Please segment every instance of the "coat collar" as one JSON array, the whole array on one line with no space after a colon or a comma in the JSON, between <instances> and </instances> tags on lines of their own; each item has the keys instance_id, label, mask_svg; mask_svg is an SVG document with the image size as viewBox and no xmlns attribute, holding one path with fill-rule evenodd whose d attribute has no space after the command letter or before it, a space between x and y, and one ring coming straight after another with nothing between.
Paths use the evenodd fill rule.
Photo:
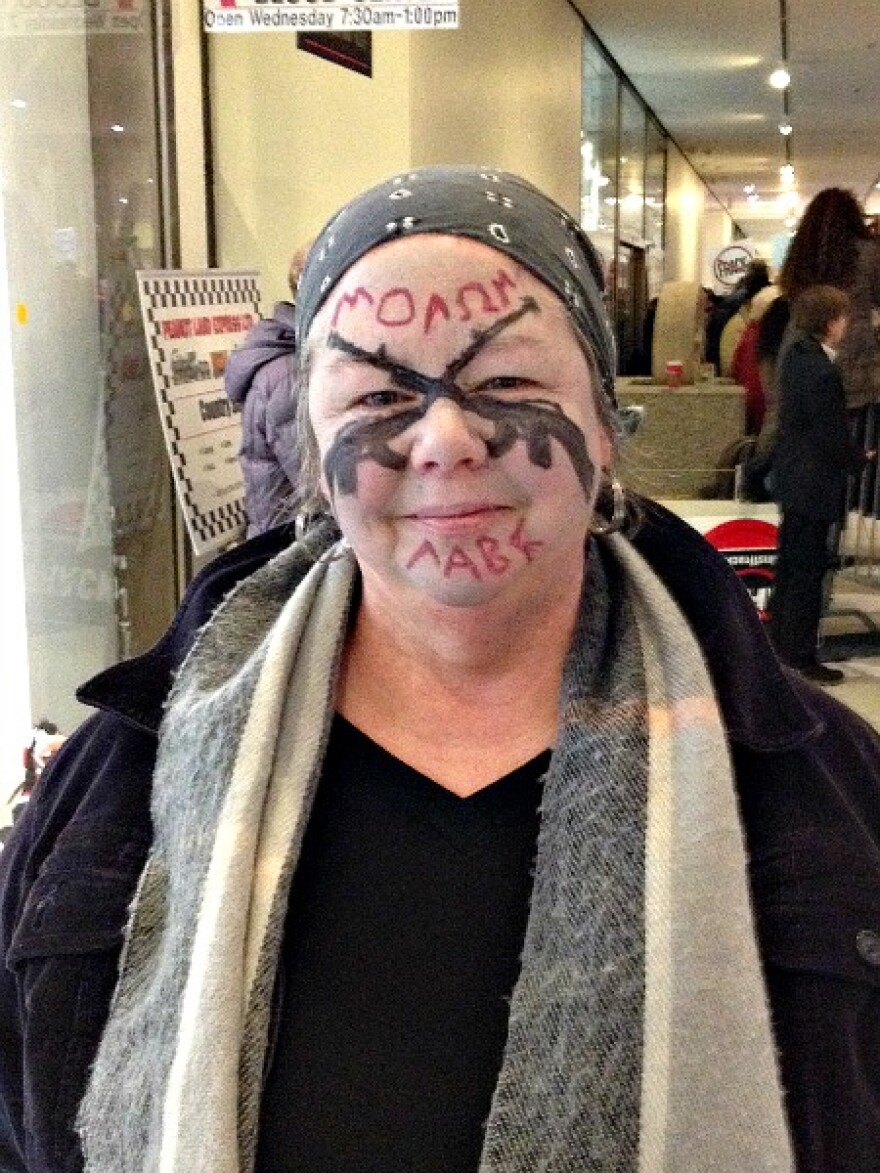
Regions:
<instances>
[{"instance_id":1,"label":"coat collar","mask_svg":"<svg viewBox=\"0 0 880 1173\"><path fill-rule=\"evenodd\" d=\"M756 751L783 751L799 747L818 733L822 723L810 699L810 693L777 659L751 600L724 560L697 531L655 502L642 501L643 521L633 543L665 584L687 618L705 655L731 742ZM76 694L82 703L113 713L146 732L157 733L170 685L197 632L232 588L289 545L293 537L292 527L283 525L220 555L192 581L172 626L151 650L132 660L111 667L84 684ZM329 542L329 530L315 534L316 543Z\"/></svg>"}]
</instances>

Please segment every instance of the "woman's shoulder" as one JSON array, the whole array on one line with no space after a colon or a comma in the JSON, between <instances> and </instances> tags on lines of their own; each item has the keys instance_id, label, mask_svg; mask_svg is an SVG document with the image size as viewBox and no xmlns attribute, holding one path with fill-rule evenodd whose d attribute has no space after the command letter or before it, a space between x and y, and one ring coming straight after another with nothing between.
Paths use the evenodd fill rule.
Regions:
<instances>
[{"instance_id":1,"label":"woman's shoulder","mask_svg":"<svg viewBox=\"0 0 880 1173\"><path fill-rule=\"evenodd\" d=\"M873 306L880 307L880 239L871 237L858 242L858 260L852 293L856 300L866 296Z\"/></svg>"}]
</instances>

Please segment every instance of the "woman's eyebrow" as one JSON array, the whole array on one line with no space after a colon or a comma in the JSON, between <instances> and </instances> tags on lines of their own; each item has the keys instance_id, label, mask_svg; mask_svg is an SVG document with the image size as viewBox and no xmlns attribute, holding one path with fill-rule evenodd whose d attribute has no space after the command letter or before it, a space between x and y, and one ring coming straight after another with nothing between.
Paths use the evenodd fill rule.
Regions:
<instances>
[{"instance_id":1,"label":"woman's eyebrow","mask_svg":"<svg viewBox=\"0 0 880 1173\"><path fill-rule=\"evenodd\" d=\"M389 355L383 342L375 351L364 349L334 330L328 336L327 345L343 353L353 362L372 366L391 375L394 380L399 386L425 394L436 380L431 376L426 375L411 368Z\"/></svg>"},{"instance_id":2,"label":"woman's eyebrow","mask_svg":"<svg viewBox=\"0 0 880 1173\"><path fill-rule=\"evenodd\" d=\"M447 385L454 382L455 378L476 356L479 352L505 330L529 313L540 313L540 307L534 298L528 296L523 299L519 308L499 319L486 329L475 332L472 340L459 355L448 364L442 376L437 377L424 374L393 358L383 343L374 352L359 346L333 329L328 336L327 345L341 352L354 362L370 365L389 374L399 386L424 394L428 393L440 383Z\"/></svg>"},{"instance_id":3,"label":"woman's eyebrow","mask_svg":"<svg viewBox=\"0 0 880 1173\"><path fill-rule=\"evenodd\" d=\"M444 378L451 381L467 366L486 345L492 341L503 331L529 313L541 313L540 308L536 300L529 295L522 299L520 307L497 321L485 329L475 333L472 341L459 356L448 365L444 374Z\"/></svg>"}]
</instances>

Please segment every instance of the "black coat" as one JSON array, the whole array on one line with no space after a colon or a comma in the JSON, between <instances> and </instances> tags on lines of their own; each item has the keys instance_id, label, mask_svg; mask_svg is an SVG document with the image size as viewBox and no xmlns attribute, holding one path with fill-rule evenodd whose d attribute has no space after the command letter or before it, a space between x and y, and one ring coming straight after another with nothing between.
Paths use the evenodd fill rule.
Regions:
<instances>
[{"instance_id":1,"label":"black coat","mask_svg":"<svg viewBox=\"0 0 880 1173\"><path fill-rule=\"evenodd\" d=\"M862 720L781 666L771 649L750 599L728 566L697 532L659 508L646 503L646 520L635 542L684 610L708 661L730 742L747 842L756 916L800 1173L853 1173L880 1169L880 740ZM83 1163L72 1125L107 1014L130 901L151 840L150 795L158 727L170 680L198 629L235 582L256 569L291 539L286 530L274 530L218 558L194 581L170 631L150 653L102 673L82 689L79 697L99 710L66 744L45 773L0 858L0 950L7 966L0 970L0 1169L5 1173L78 1173Z\"/></svg>"},{"instance_id":2,"label":"black coat","mask_svg":"<svg viewBox=\"0 0 880 1173\"><path fill-rule=\"evenodd\" d=\"M843 516L847 480L850 474L859 472L865 455L850 439L847 423L844 388L840 373L816 339L800 334L782 354L778 365L779 427L774 460L775 492L781 508L819 521L836 522Z\"/></svg>"}]
</instances>

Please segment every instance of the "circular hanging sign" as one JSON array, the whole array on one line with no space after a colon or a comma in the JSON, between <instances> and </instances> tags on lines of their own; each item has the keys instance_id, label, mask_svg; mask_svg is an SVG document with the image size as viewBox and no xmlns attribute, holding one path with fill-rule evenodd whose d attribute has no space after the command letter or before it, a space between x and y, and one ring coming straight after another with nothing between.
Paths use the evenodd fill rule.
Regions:
<instances>
[{"instance_id":1,"label":"circular hanging sign","mask_svg":"<svg viewBox=\"0 0 880 1173\"><path fill-rule=\"evenodd\" d=\"M713 274L716 282L729 288L733 288L745 273L749 264L754 258L751 250L742 244L734 243L724 248L716 255L713 265Z\"/></svg>"}]
</instances>

